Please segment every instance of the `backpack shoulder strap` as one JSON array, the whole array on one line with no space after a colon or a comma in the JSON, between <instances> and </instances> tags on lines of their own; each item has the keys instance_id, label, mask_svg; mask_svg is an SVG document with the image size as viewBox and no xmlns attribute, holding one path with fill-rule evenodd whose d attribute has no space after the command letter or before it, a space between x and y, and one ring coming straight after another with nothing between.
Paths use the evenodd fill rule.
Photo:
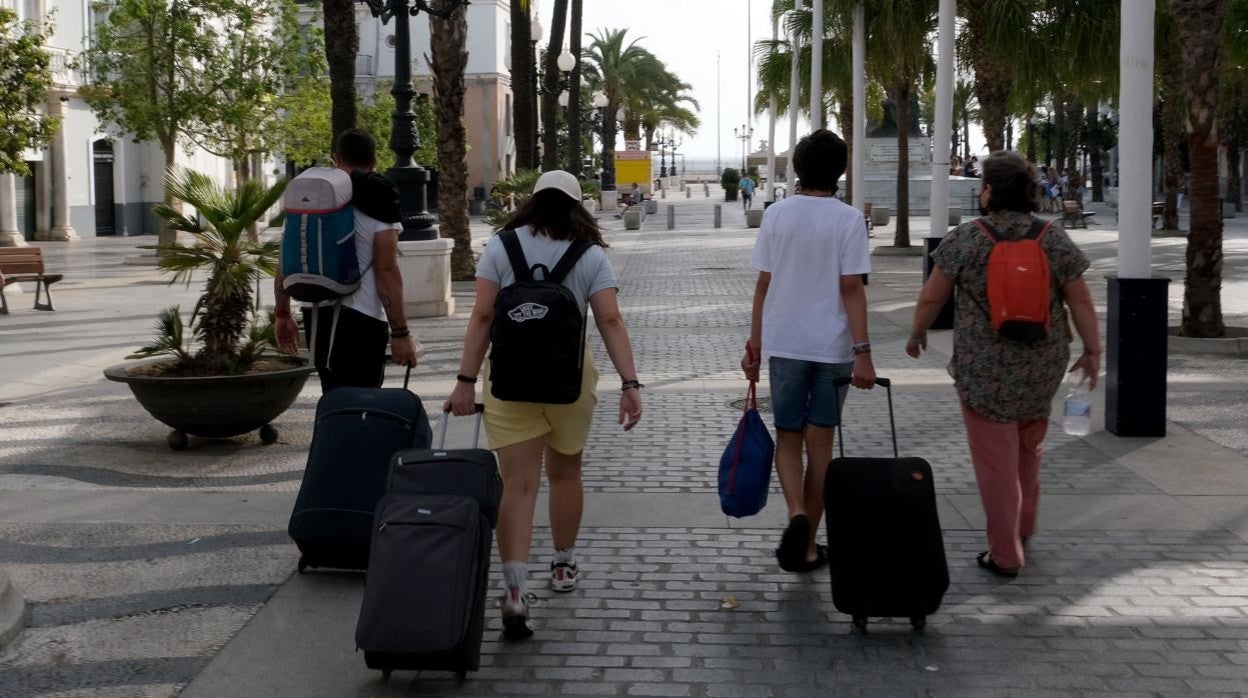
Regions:
<instances>
[{"instance_id":1,"label":"backpack shoulder strap","mask_svg":"<svg viewBox=\"0 0 1248 698\"><path fill-rule=\"evenodd\" d=\"M976 218L974 222L991 242L995 244L1000 242L1000 238L992 228L992 226L987 223L984 218Z\"/></svg>"},{"instance_id":2,"label":"backpack shoulder strap","mask_svg":"<svg viewBox=\"0 0 1248 698\"><path fill-rule=\"evenodd\" d=\"M1045 221L1041 219L1034 219L1025 238L1038 241L1052 228L1053 221Z\"/></svg>"},{"instance_id":3,"label":"backpack shoulder strap","mask_svg":"<svg viewBox=\"0 0 1248 698\"><path fill-rule=\"evenodd\" d=\"M498 235L503 244L517 282L529 282L533 279L531 270L524 255L518 235L514 230L503 230Z\"/></svg>"},{"instance_id":4,"label":"backpack shoulder strap","mask_svg":"<svg viewBox=\"0 0 1248 698\"><path fill-rule=\"evenodd\" d=\"M562 283L571 272L577 263L589 250L594 244L583 240L578 240L573 242L546 279L553 283Z\"/></svg>"}]
</instances>

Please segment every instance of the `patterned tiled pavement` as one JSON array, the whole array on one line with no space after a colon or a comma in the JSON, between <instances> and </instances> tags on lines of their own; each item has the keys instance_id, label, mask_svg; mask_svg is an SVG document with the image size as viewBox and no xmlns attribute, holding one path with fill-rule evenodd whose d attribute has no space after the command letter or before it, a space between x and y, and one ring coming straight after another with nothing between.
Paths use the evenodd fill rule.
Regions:
<instances>
[{"instance_id":1,"label":"patterned tiled pavement","mask_svg":"<svg viewBox=\"0 0 1248 698\"><path fill-rule=\"evenodd\" d=\"M0 562L32 604L28 629L0 659L0 696L175 696L197 677L189 695L563 695L680 696L969 695L1168 695L1248 692L1248 545L1234 530L1198 516L1173 520L1105 513L1125 498L1158 503L1171 493L1119 457L1146 444L1072 438L1052 429L1043 477L1046 497L1078 504L1113 524L1090 528L1056 520L1029 545L1031 561L1022 578L1008 583L981 574L972 564L983 535L972 526L976 491L942 355L911 363L901 355L904 330L896 324L919 282L917 260L875 258L872 330L880 372L894 377L901 450L932 462L940 495L957 505L944 532L954 586L923 637L896 621L878 621L862 636L832 606L826 573L797 578L774 569L775 515L725 525L690 517L689 524L663 528L645 520L587 528L580 543L583 589L568 597L539 592L536 639L521 645L503 644L491 613L482 670L461 687L440 674L401 674L382 684L352 652L353 616L363 580L349 575L291 576L296 553L284 535L284 518L301 476L317 389L314 383L279 423L282 441L266 448L253 436L230 442L201 442L175 456L164 445L165 428L148 418L120 386L94 381L0 406ZM715 469L742 393L738 364L754 277L745 269L752 238L736 207L725 207L725 228L711 229L708 201L678 199L678 231L665 232L659 215L640 234L615 230L609 235L646 393L646 420L635 434L614 428L613 382L606 381L584 473L589 505L624 507L666 494L713 502ZM94 348L124 353L151 323L146 311L101 315L92 304L149 285L153 277L115 268L122 254L110 246L101 263L65 256L87 280L77 290L66 282L57 318L14 315L0 347L0 378L56 356L61 333L88 322ZM1248 457L1242 414L1248 371L1242 362L1178 356L1172 359L1172 420L1197 432L1196 442ZM223 674L243 670L233 646L249 647L284 595L340 601L309 627L333 647L321 656L280 632L254 661L272 674L243 691L213 692ZM455 370L467 298L455 318L420 323L429 354L420 372L427 405L436 407ZM888 453L884 396L855 393L849 405L845 435L854 453ZM189 498L187 517L105 511L106 495ZM30 514L46 496L101 497L101 506L65 521ZM225 493L249 516L202 522L188 512ZM1095 229L1083 237L1101 269L1112 268L1112 235ZM164 289L159 304L187 300L179 289ZM1243 283L1248 268L1228 272L1228 287ZM593 339L598 366L609 366L599 340ZM539 527L536 551L549 547L548 532Z\"/></svg>"}]
</instances>

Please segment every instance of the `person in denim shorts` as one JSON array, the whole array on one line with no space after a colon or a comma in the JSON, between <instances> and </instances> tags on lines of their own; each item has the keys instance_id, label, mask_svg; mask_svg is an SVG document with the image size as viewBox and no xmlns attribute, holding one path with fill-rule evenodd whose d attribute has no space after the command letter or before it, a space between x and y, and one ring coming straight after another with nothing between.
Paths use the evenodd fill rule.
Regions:
<instances>
[{"instance_id":1,"label":"person in denim shorts","mask_svg":"<svg viewBox=\"0 0 1248 698\"><path fill-rule=\"evenodd\" d=\"M762 357L767 359L777 438L775 464L787 505L789 522L777 551L778 564L786 571L810 572L827 564L827 549L815 542L824 507L823 486L832 453L834 432L848 387L838 389L833 382L848 377L856 388L869 389L876 383L867 326L867 308L863 276L870 272L869 245L862 212L835 198L837 183L847 167L847 146L841 138L828 130L819 130L801 139L794 152L794 167L802 185L801 193L774 204L766 210L750 264L759 272L754 299L750 338L742 365L748 379L758 381ZM809 466L803 467L803 449Z\"/></svg>"}]
</instances>

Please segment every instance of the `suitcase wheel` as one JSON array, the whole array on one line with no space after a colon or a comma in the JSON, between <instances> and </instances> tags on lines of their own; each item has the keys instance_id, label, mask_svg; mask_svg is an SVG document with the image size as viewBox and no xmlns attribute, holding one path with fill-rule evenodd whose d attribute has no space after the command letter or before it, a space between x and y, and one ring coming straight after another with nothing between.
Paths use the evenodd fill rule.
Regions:
<instances>
[{"instance_id":1,"label":"suitcase wheel","mask_svg":"<svg viewBox=\"0 0 1248 698\"><path fill-rule=\"evenodd\" d=\"M926 626L926 616L913 616L909 619L914 630L918 633L922 633Z\"/></svg>"},{"instance_id":2,"label":"suitcase wheel","mask_svg":"<svg viewBox=\"0 0 1248 698\"><path fill-rule=\"evenodd\" d=\"M852 622L855 627L864 632L867 630L868 622L867 616L863 615L853 615Z\"/></svg>"},{"instance_id":3,"label":"suitcase wheel","mask_svg":"<svg viewBox=\"0 0 1248 698\"><path fill-rule=\"evenodd\" d=\"M186 432L179 430L175 430L170 432L167 438L167 443L170 448L175 451L181 451L186 449L189 445L189 438Z\"/></svg>"},{"instance_id":4,"label":"suitcase wheel","mask_svg":"<svg viewBox=\"0 0 1248 698\"><path fill-rule=\"evenodd\" d=\"M270 424L266 424L259 429L259 436L262 443L266 445L271 445L277 442L279 437L279 433L276 428Z\"/></svg>"},{"instance_id":5,"label":"suitcase wheel","mask_svg":"<svg viewBox=\"0 0 1248 698\"><path fill-rule=\"evenodd\" d=\"M297 566L297 572L301 574L305 573L308 567L309 566L305 557L301 555L298 561Z\"/></svg>"},{"instance_id":6,"label":"suitcase wheel","mask_svg":"<svg viewBox=\"0 0 1248 698\"><path fill-rule=\"evenodd\" d=\"M458 685L462 685L466 682L467 676L467 671L458 671L455 675L456 680Z\"/></svg>"},{"instance_id":7,"label":"suitcase wheel","mask_svg":"<svg viewBox=\"0 0 1248 698\"><path fill-rule=\"evenodd\" d=\"M383 681L387 681L391 678L392 670L387 668L388 669L382 669L382 677Z\"/></svg>"}]
</instances>

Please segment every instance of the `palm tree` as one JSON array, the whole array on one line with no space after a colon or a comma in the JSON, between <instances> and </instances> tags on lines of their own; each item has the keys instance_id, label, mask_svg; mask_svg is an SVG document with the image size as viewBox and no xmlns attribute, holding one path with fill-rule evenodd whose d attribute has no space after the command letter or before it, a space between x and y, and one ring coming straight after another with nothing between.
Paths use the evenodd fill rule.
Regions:
<instances>
[{"instance_id":1,"label":"palm tree","mask_svg":"<svg viewBox=\"0 0 1248 698\"><path fill-rule=\"evenodd\" d=\"M437 122L438 211L441 233L455 242L452 254L452 278L457 281L471 280L475 273L475 262L472 251L467 202L468 177L466 164L467 136L463 122L465 94L465 72L468 60L466 6L461 4L449 18L442 19L433 14L429 16L432 54L431 66L434 77L435 113Z\"/></svg>"},{"instance_id":2,"label":"palm tree","mask_svg":"<svg viewBox=\"0 0 1248 698\"><path fill-rule=\"evenodd\" d=\"M989 152L1005 149L1004 133L1010 112L1008 108L1011 92L1019 76L1016 68L1027 70L1026 64L1044 53L1044 45L1037 40L1038 33L1030 29L1035 23L1035 0L963 0L957 4L966 24L967 31L961 44L963 59L974 70L975 80L971 86L979 106ZM967 140L964 127L963 142Z\"/></svg>"},{"instance_id":3,"label":"palm tree","mask_svg":"<svg viewBox=\"0 0 1248 698\"><path fill-rule=\"evenodd\" d=\"M969 132L970 123L981 119L983 111L977 104L976 90L974 85L963 80L958 80L955 86L953 101L953 122L962 127L961 143L963 150L962 157L964 161L970 159ZM1005 146L994 148L989 142L989 152L995 152ZM957 155L955 147L953 155Z\"/></svg>"},{"instance_id":4,"label":"palm tree","mask_svg":"<svg viewBox=\"0 0 1248 698\"><path fill-rule=\"evenodd\" d=\"M567 22L568 0L554 0L551 33L544 64L544 94L542 100L542 116L543 142L542 171L558 169L559 141L558 122L559 113L558 100L560 73L557 63L558 58L562 50L565 26Z\"/></svg>"},{"instance_id":5,"label":"palm tree","mask_svg":"<svg viewBox=\"0 0 1248 698\"><path fill-rule=\"evenodd\" d=\"M1220 297L1223 261L1223 230L1218 171L1217 115L1220 92L1220 72L1228 0L1170 0L1183 49L1183 60L1187 97L1187 120L1191 166L1190 195L1191 216L1188 240L1182 334L1193 337L1222 337L1225 333Z\"/></svg>"},{"instance_id":6,"label":"palm tree","mask_svg":"<svg viewBox=\"0 0 1248 698\"><path fill-rule=\"evenodd\" d=\"M535 169L538 165L533 159L537 125L535 117L536 107L534 100L534 75L535 59L531 38L530 0L510 0L511 36L511 87L513 95L513 128L515 144L517 169Z\"/></svg>"},{"instance_id":7,"label":"palm tree","mask_svg":"<svg viewBox=\"0 0 1248 698\"><path fill-rule=\"evenodd\" d=\"M1248 91L1248 0L1230 0L1226 26L1226 62L1223 74L1223 106L1219 128L1226 146L1228 175L1227 186L1227 202L1233 205L1236 211L1243 211L1243 185L1240 174L1241 150L1248 138L1248 104L1245 100L1245 95Z\"/></svg>"},{"instance_id":8,"label":"palm tree","mask_svg":"<svg viewBox=\"0 0 1248 698\"><path fill-rule=\"evenodd\" d=\"M357 127L357 104L355 80L356 57L359 49L359 40L355 17L356 2L352 0L325 0L323 4L323 22L325 41L325 53L328 64L330 81L332 130L335 137L342 131Z\"/></svg>"},{"instance_id":9,"label":"palm tree","mask_svg":"<svg viewBox=\"0 0 1248 698\"><path fill-rule=\"evenodd\" d=\"M193 171L174 168L166 174L167 199L191 205L197 214L187 217L173 205L159 204L152 209L169 230L190 234L194 241L187 246L177 241L160 245L159 268L172 276L171 283L189 283L194 272L207 272L208 279L193 316L194 334L203 341L202 349L190 359L190 365L182 367L200 373L240 373L259 357L258 337L248 337L248 329L253 311L257 284L264 278L273 276L277 267L278 245L277 241L253 242L245 235L249 225L260 218L280 200L286 184L284 179L267 188L257 180L246 181L234 190L223 190L209 176ZM161 321L162 328L180 333L181 321L166 316Z\"/></svg>"},{"instance_id":10,"label":"palm tree","mask_svg":"<svg viewBox=\"0 0 1248 698\"><path fill-rule=\"evenodd\" d=\"M585 77L591 88L604 94L607 100L601 134L603 143L602 160L604 189L614 189L614 149L617 133L616 114L635 94L646 91L652 84L662 84L674 78L654 55L638 45L638 40L627 41L627 30L602 29L592 36L590 46L584 51ZM631 124L636 128L631 135L635 138L639 136L640 124L635 115L626 115L625 127Z\"/></svg>"}]
</instances>

